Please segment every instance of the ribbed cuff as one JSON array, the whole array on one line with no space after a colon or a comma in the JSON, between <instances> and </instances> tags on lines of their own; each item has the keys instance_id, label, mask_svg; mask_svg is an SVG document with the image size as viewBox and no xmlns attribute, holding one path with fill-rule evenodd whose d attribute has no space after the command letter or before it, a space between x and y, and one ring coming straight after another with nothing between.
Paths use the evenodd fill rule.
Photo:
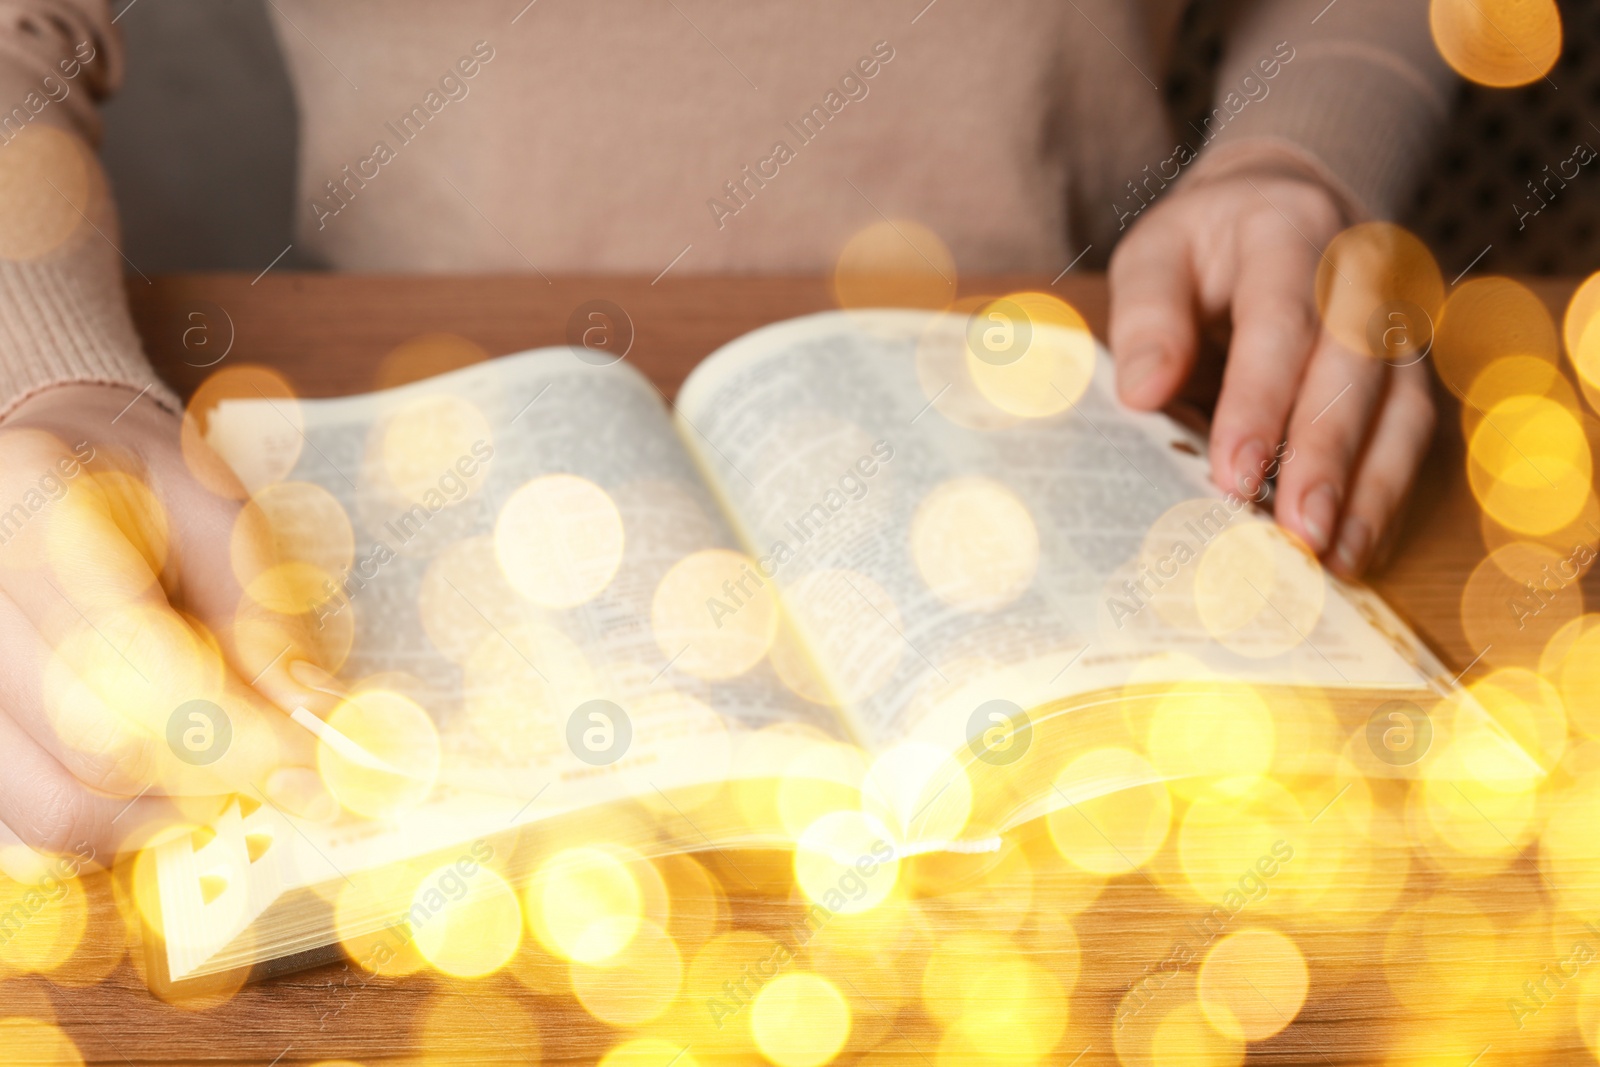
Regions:
<instances>
[{"instance_id":1,"label":"ribbed cuff","mask_svg":"<svg viewBox=\"0 0 1600 1067\"><path fill-rule=\"evenodd\" d=\"M17 263L0 260L0 419L6 416L22 401L52 386L73 383L118 385L146 394L147 398L174 413L182 412L182 402L156 375L142 353L140 342L121 300L89 300L74 277L50 263Z\"/></svg>"},{"instance_id":2,"label":"ribbed cuff","mask_svg":"<svg viewBox=\"0 0 1600 1067\"><path fill-rule=\"evenodd\" d=\"M1349 202L1355 217L1391 219L1402 209L1424 162L1430 157L1436 134L1447 114L1447 103L1438 87L1423 73L1383 48L1347 41L1300 45L1293 61L1284 65L1264 97L1250 101L1229 119L1203 154L1230 152L1229 145L1246 141L1275 145L1280 152L1304 154ZM1218 86L1226 97L1228 81Z\"/></svg>"}]
</instances>

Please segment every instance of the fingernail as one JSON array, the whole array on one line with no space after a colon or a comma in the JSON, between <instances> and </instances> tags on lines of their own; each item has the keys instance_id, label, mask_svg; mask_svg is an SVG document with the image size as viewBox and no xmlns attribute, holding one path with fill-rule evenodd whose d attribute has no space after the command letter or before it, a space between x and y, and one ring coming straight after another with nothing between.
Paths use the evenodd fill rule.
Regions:
<instances>
[{"instance_id":1,"label":"fingernail","mask_svg":"<svg viewBox=\"0 0 1600 1067\"><path fill-rule=\"evenodd\" d=\"M1353 516L1347 518L1343 524L1336 552L1337 558L1350 577L1358 576L1363 569L1372 540L1370 528L1362 519Z\"/></svg>"},{"instance_id":2,"label":"fingernail","mask_svg":"<svg viewBox=\"0 0 1600 1067\"><path fill-rule=\"evenodd\" d=\"M287 669L291 678L300 685L315 692L340 700L344 699L348 694L346 687L335 677L314 663L304 660L297 660L290 663Z\"/></svg>"},{"instance_id":3,"label":"fingernail","mask_svg":"<svg viewBox=\"0 0 1600 1067\"><path fill-rule=\"evenodd\" d=\"M1120 394L1125 397L1135 397L1163 362L1163 350L1157 345L1147 345L1136 349L1118 366L1118 385Z\"/></svg>"},{"instance_id":4,"label":"fingernail","mask_svg":"<svg viewBox=\"0 0 1600 1067\"><path fill-rule=\"evenodd\" d=\"M1265 474L1269 459L1269 453L1264 443L1259 439L1252 438L1237 449L1235 456L1235 480L1238 491L1247 499L1258 500L1265 498Z\"/></svg>"},{"instance_id":5,"label":"fingernail","mask_svg":"<svg viewBox=\"0 0 1600 1067\"><path fill-rule=\"evenodd\" d=\"M1330 533L1334 526L1338 509L1338 493L1331 483L1323 483L1305 495L1301 507L1301 522L1307 536L1309 545L1317 556L1322 556L1330 547Z\"/></svg>"},{"instance_id":6,"label":"fingernail","mask_svg":"<svg viewBox=\"0 0 1600 1067\"><path fill-rule=\"evenodd\" d=\"M316 822L329 822L338 815L338 803L327 790L317 772L305 767L282 767L271 772L263 784L264 791L274 804L297 817Z\"/></svg>"}]
</instances>

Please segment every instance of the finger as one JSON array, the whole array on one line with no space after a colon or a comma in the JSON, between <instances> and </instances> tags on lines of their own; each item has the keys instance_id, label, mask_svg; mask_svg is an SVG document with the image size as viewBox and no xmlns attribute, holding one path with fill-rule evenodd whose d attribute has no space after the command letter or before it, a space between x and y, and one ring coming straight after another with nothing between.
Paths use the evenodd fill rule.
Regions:
<instances>
[{"instance_id":1,"label":"finger","mask_svg":"<svg viewBox=\"0 0 1600 1067\"><path fill-rule=\"evenodd\" d=\"M218 639L228 666L285 713L302 707L324 717L346 695L342 684L325 670L305 617L309 590L299 589L281 562L272 531L262 510L251 504L242 506L214 495L192 480L174 488L175 503L190 517L174 544L173 566L178 600Z\"/></svg>"},{"instance_id":2,"label":"finger","mask_svg":"<svg viewBox=\"0 0 1600 1067\"><path fill-rule=\"evenodd\" d=\"M108 701L63 657L56 654L9 599L0 596L0 645L8 655L8 669L0 673L0 703L23 732L89 790L123 796L203 797L257 782L282 806L302 814L322 811L324 804L307 786L312 739L274 710L260 715L232 696L179 703L163 722L147 723L125 713L129 701ZM271 760L227 762L236 744L244 753L280 751L287 766L273 766ZM235 781L234 772L252 775Z\"/></svg>"},{"instance_id":3,"label":"finger","mask_svg":"<svg viewBox=\"0 0 1600 1067\"><path fill-rule=\"evenodd\" d=\"M1125 404L1147 411L1164 406L1181 387L1195 362L1197 350L1197 300L1195 282L1188 248L1172 227L1146 225L1132 230L1117 247L1110 264L1110 342L1116 360L1118 393Z\"/></svg>"},{"instance_id":4,"label":"finger","mask_svg":"<svg viewBox=\"0 0 1600 1067\"><path fill-rule=\"evenodd\" d=\"M7 709L10 718L35 743L82 783L103 792L131 797L147 790L156 777L161 755L154 733L135 729L77 681L76 676L46 643L20 609L8 597L0 596L0 647L6 651L6 669L0 673L0 705Z\"/></svg>"},{"instance_id":5,"label":"finger","mask_svg":"<svg viewBox=\"0 0 1600 1067\"><path fill-rule=\"evenodd\" d=\"M1265 494L1264 481L1284 434L1319 329L1313 291L1317 251L1291 234L1285 239L1282 222L1276 215L1255 215L1246 220L1241 246L1249 250L1241 260L1231 308L1233 335L1212 426L1211 449L1213 479L1220 488L1260 500Z\"/></svg>"},{"instance_id":6,"label":"finger","mask_svg":"<svg viewBox=\"0 0 1600 1067\"><path fill-rule=\"evenodd\" d=\"M310 766L312 750L309 737L229 670L215 648L171 608L158 584L147 545L130 542L119 522L128 522L102 489L91 483L78 487L33 521L49 523L48 565L4 570L3 590L45 644L35 659L40 678L21 689L41 697L46 661L56 673L57 716L70 718L69 739L95 738L97 727L144 739L125 776L155 775L147 784L159 792L177 793L242 791L263 781L282 763ZM204 753L188 748L179 752L170 742L176 716L178 736L189 739L208 738L216 747ZM163 744L178 763L158 757Z\"/></svg>"},{"instance_id":7,"label":"finger","mask_svg":"<svg viewBox=\"0 0 1600 1067\"><path fill-rule=\"evenodd\" d=\"M7 754L7 773L0 776L0 821L35 859L49 863L51 856L95 857L106 866L126 842L147 838L151 829L178 821L205 821L222 811L222 798L212 798L186 812L164 797L114 797L86 788L4 714L0 712L0 746ZM12 846L0 866L8 872L29 873L33 866L27 853ZM6 853L7 838L0 834L0 853Z\"/></svg>"},{"instance_id":8,"label":"finger","mask_svg":"<svg viewBox=\"0 0 1600 1067\"><path fill-rule=\"evenodd\" d=\"M1364 451L1359 459L1330 562L1336 573L1348 578L1358 577L1375 558L1377 547L1386 541L1413 486L1417 472L1430 445L1436 418L1429 377L1423 363L1396 369L1391 375Z\"/></svg>"},{"instance_id":9,"label":"finger","mask_svg":"<svg viewBox=\"0 0 1600 1067\"><path fill-rule=\"evenodd\" d=\"M1330 550L1343 508L1352 471L1366 439L1389 369L1387 365L1366 355L1347 350L1323 332L1308 364L1290 420L1287 451L1282 461L1275 511L1279 524L1300 536L1316 555L1323 556Z\"/></svg>"}]
</instances>

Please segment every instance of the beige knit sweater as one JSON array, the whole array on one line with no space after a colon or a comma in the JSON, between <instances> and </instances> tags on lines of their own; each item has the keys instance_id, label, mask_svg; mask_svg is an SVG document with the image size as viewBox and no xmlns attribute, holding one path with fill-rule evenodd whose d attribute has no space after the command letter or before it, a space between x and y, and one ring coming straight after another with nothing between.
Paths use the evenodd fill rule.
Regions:
<instances>
[{"instance_id":1,"label":"beige knit sweater","mask_svg":"<svg viewBox=\"0 0 1600 1067\"><path fill-rule=\"evenodd\" d=\"M1260 0L1242 4L1217 81L1217 108L1200 128L1172 130L1158 90L1182 0L758 0L453 0L448 5L374 0L277 0L271 5L300 106L297 244L337 269L398 271L689 272L827 270L850 235L883 217L918 220L940 235L962 271L1059 270L1090 245L1089 262L1101 262L1144 204L1173 179L1239 159L1274 154L1322 174L1358 215L1390 216L1405 195L1444 112L1448 75L1429 41L1424 0ZM117 86L125 59L105 0L3 0L0 36L0 412L51 383L100 380L142 389L154 382L126 312L114 206L91 148L99 127L94 105Z\"/></svg>"}]
</instances>

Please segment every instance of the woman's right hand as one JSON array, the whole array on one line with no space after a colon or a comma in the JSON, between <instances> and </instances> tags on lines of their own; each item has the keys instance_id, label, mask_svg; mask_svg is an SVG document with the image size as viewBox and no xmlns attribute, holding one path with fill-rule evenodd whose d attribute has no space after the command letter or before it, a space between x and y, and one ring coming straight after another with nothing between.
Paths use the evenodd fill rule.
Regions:
<instances>
[{"instance_id":1,"label":"woman's right hand","mask_svg":"<svg viewBox=\"0 0 1600 1067\"><path fill-rule=\"evenodd\" d=\"M124 387L75 383L52 387L20 404L0 425L0 748L6 762L0 785L0 870L29 882L49 873L57 855L108 866L118 849L146 841L165 824L207 821L235 792L299 815L327 816L332 804L317 775L311 736L287 717L297 705L325 714L337 685L320 669L302 617L273 610L287 605L272 592L272 535L219 458L193 441L181 445L179 419Z\"/></svg>"}]
</instances>

